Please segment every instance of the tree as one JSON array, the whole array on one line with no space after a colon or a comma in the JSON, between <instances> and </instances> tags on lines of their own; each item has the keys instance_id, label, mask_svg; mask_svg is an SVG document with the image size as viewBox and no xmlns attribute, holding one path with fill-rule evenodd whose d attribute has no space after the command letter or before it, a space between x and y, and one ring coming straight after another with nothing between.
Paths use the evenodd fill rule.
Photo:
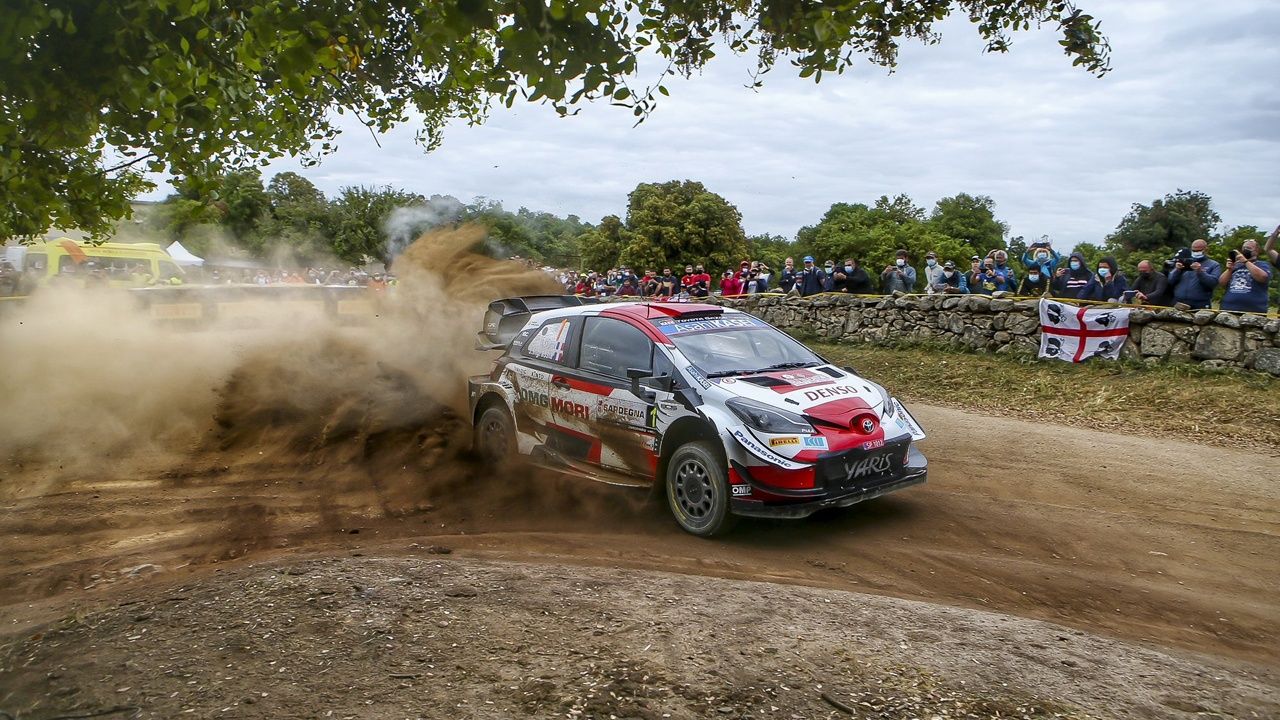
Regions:
<instances>
[{"instance_id":1,"label":"tree","mask_svg":"<svg viewBox=\"0 0 1280 720\"><path fill-rule=\"evenodd\" d=\"M862 204L835 203L816 226L803 228L798 234L798 243L820 262L830 259L837 261L851 257L859 260L873 275L893 262L897 249L907 249L913 263L919 263L928 251L938 252L940 260L951 259L959 263L975 251L965 242L944 235L923 219L925 212L904 194L891 199L882 195L872 208Z\"/></svg>"},{"instance_id":2,"label":"tree","mask_svg":"<svg viewBox=\"0 0 1280 720\"><path fill-rule=\"evenodd\" d=\"M339 258L352 263L362 263L370 259L387 259L387 243L383 227L393 210L425 203L424 197L385 186L381 188L359 187L344 187L330 205L333 251ZM413 235L411 228L404 234Z\"/></svg>"},{"instance_id":3,"label":"tree","mask_svg":"<svg viewBox=\"0 0 1280 720\"><path fill-rule=\"evenodd\" d=\"M576 240L580 257L579 270L602 272L617 266L622 251L632 239L621 218L615 215L610 215L603 218L596 227L579 235Z\"/></svg>"},{"instance_id":4,"label":"tree","mask_svg":"<svg viewBox=\"0 0 1280 720\"><path fill-rule=\"evenodd\" d=\"M242 168L267 158L298 154L313 159L333 150L339 114L352 114L376 133L421 116L420 140L432 148L451 119L481 122L495 99L509 106L519 99L549 103L561 115L583 100L604 99L644 118L667 91L664 86L632 87L641 53L667 62L666 72L690 75L706 65L721 47L757 54L757 79L781 60L796 66L802 78L842 72L863 58L893 68L902 39L938 42L937 25L955 11L973 24L991 52L1007 52L1012 31L1043 23L1057 24L1063 49L1073 63L1101 76L1109 68L1109 49L1095 19L1066 0L918 0L911 2L814 3L791 0L668 2L653 0L440 0L436 2L320 0L290 4L267 0L136 0L92 3L73 0L11 0L0 5L0 236L36 236L53 225L103 232L128 212L128 201L144 184L140 169L183 176Z\"/></svg>"},{"instance_id":5,"label":"tree","mask_svg":"<svg viewBox=\"0 0 1280 720\"><path fill-rule=\"evenodd\" d=\"M657 184L641 182L629 196L626 224L629 240L620 253L618 261L638 269L693 264L703 264L710 268L736 267L738 262L746 257L747 245L739 211L724 198L708 190L699 182L685 180Z\"/></svg>"},{"instance_id":6,"label":"tree","mask_svg":"<svg viewBox=\"0 0 1280 720\"><path fill-rule=\"evenodd\" d=\"M975 254L984 256L991 250L1005 247L1004 236L1008 231L1008 226L995 218L994 211L995 202L988 196L982 195L974 196L963 192L954 196L943 198L937 201L929 217L929 224L942 234L964 242L972 248Z\"/></svg>"},{"instance_id":7,"label":"tree","mask_svg":"<svg viewBox=\"0 0 1280 720\"><path fill-rule=\"evenodd\" d=\"M268 209L255 229L255 234L262 239L265 249L270 253L286 250L298 262L310 263L330 253L331 235L329 204L323 193L309 180L295 172L283 172L274 176L266 186Z\"/></svg>"},{"instance_id":8,"label":"tree","mask_svg":"<svg viewBox=\"0 0 1280 720\"><path fill-rule=\"evenodd\" d=\"M255 252L259 252L266 241L256 231L260 222L270 209L270 202L266 191L263 186L260 172L253 167L242 170L232 171L223 176L215 201L222 213L221 222L241 245Z\"/></svg>"},{"instance_id":9,"label":"tree","mask_svg":"<svg viewBox=\"0 0 1280 720\"><path fill-rule=\"evenodd\" d=\"M751 259L762 261L776 272L781 270L786 257L793 257L797 252L796 244L782 236L778 235L761 234L747 237L748 254Z\"/></svg>"},{"instance_id":10,"label":"tree","mask_svg":"<svg viewBox=\"0 0 1280 720\"><path fill-rule=\"evenodd\" d=\"M1203 192L1178 190L1148 205L1134 203L1113 233L1106 238L1106 248L1120 257L1135 253L1159 257L1168 257L1200 238L1214 245L1214 232L1221 222L1221 218L1212 206L1212 198Z\"/></svg>"}]
</instances>

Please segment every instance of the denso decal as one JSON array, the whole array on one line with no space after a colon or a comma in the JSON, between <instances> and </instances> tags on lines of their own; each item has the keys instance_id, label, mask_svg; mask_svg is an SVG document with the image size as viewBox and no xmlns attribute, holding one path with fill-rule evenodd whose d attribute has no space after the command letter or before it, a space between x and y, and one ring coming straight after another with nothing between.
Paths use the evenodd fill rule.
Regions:
<instances>
[{"instance_id":1,"label":"denso decal","mask_svg":"<svg viewBox=\"0 0 1280 720\"><path fill-rule=\"evenodd\" d=\"M865 477L879 475L888 471L892 468L892 459L888 452L877 455L863 458L852 463L845 461L843 465L846 476L846 481L856 480Z\"/></svg>"},{"instance_id":2,"label":"denso decal","mask_svg":"<svg viewBox=\"0 0 1280 720\"><path fill-rule=\"evenodd\" d=\"M856 387L839 385L833 387L813 389L805 392L804 396L807 401L814 401L822 399L834 398L859 394Z\"/></svg>"},{"instance_id":3,"label":"denso decal","mask_svg":"<svg viewBox=\"0 0 1280 720\"><path fill-rule=\"evenodd\" d=\"M786 469L799 469L807 466L803 464L793 462L774 453L741 429L735 429L732 433L733 437L747 450L758 457L770 463Z\"/></svg>"},{"instance_id":4,"label":"denso decal","mask_svg":"<svg viewBox=\"0 0 1280 720\"><path fill-rule=\"evenodd\" d=\"M799 445L801 442L800 438L796 436L786 436L784 437L778 437L770 438L768 442L770 447L777 447L795 445Z\"/></svg>"},{"instance_id":5,"label":"denso decal","mask_svg":"<svg viewBox=\"0 0 1280 720\"><path fill-rule=\"evenodd\" d=\"M803 445L807 448L812 448L824 450L828 448L828 442L826 437L822 436L810 436L803 438Z\"/></svg>"},{"instance_id":6,"label":"denso decal","mask_svg":"<svg viewBox=\"0 0 1280 720\"><path fill-rule=\"evenodd\" d=\"M590 419L590 412L588 407L583 404L567 401L560 398L551 398L550 405L553 412L559 413L583 419Z\"/></svg>"}]
</instances>

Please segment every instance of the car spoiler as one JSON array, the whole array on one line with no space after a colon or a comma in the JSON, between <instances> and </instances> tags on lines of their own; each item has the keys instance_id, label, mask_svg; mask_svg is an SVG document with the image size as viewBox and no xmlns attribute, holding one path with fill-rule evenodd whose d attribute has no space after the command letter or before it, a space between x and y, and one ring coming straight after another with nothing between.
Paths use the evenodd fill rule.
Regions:
<instances>
[{"instance_id":1,"label":"car spoiler","mask_svg":"<svg viewBox=\"0 0 1280 720\"><path fill-rule=\"evenodd\" d=\"M485 315L482 330L477 333L476 350L501 350L506 348L514 337L534 313L549 310L595 303L595 299L568 295L538 295L508 298L494 301L489 305Z\"/></svg>"}]
</instances>

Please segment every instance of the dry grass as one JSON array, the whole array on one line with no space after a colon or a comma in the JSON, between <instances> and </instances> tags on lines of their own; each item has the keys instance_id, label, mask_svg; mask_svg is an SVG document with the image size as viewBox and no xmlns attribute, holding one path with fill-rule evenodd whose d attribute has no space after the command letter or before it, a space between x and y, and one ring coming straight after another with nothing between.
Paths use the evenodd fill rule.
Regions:
<instances>
[{"instance_id":1,"label":"dry grass","mask_svg":"<svg viewBox=\"0 0 1280 720\"><path fill-rule=\"evenodd\" d=\"M1123 362L1075 364L1016 356L981 354L922 347L889 348L864 345L814 343L815 350L837 364L852 366L870 378L880 381L905 400L1077 426L1164 437L1181 436L1189 441L1258 449L1280 456L1280 381L1258 373L1205 370L1191 365L1147 366Z\"/></svg>"}]
</instances>

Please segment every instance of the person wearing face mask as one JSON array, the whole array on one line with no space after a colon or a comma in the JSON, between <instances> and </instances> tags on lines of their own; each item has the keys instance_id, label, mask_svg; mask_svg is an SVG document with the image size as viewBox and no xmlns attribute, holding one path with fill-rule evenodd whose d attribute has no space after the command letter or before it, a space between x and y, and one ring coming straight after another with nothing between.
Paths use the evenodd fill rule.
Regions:
<instances>
[{"instance_id":1,"label":"person wearing face mask","mask_svg":"<svg viewBox=\"0 0 1280 720\"><path fill-rule=\"evenodd\" d=\"M1166 307L1170 305L1168 280L1164 274L1155 270L1150 260L1143 260L1137 266L1138 274L1131 287L1134 292L1133 301L1139 304Z\"/></svg>"},{"instance_id":2,"label":"person wearing face mask","mask_svg":"<svg viewBox=\"0 0 1280 720\"><path fill-rule=\"evenodd\" d=\"M995 264L994 256L989 256L984 260L980 269L971 275L969 281L970 292L975 294L992 295L998 292L1009 292L1015 289L1009 282L1007 276L999 272Z\"/></svg>"},{"instance_id":3,"label":"person wearing face mask","mask_svg":"<svg viewBox=\"0 0 1280 720\"><path fill-rule=\"evenodd\" d=\"M1068 267L1058 269L1051 283L1051 293L1053 297L1061 299L1085 299L1090 284L1094 282L1094 275L1088 268L1085 259L1081 253L1073 251L1068 260Z\"/></svg>"},{"instance_id":4,"label":"person wearing face mask","mask_svg":"<svg viewBox=\"0 0 1280 720\"><path fill-rule=\"evenodd\" d=\"M1209 308L1215 291L1219 284L1219 279L1222 269L1219 263L1206 256L1207 242L1201 238L1192 244L1189 252L1185 249L1179 252L1175 269L1168 275L1168 282L1172 290L1174 302L1192 310Z\"/></svg>"},{"instance_id":5,"label":"person wearing face mask","mask_svg":"<svg viewBox=\"0 0 1280 720\"><path fill-rule=\"evenodd\" d=\"M1119 270L1114 258L1109 256L1103 258L1098 264L1094 281L1085 292L1086 299L1114 302L1120 302L1123 295L1128 289L1127 277Z\"/></svg>"},{"instance_id":6,"label":"person wearing face mask","mask_svg":"<svg viewBox=\"0 0 1280 720\"><path fill-rule=\"evenodd\" d=\"M812 256L804 256L803 261L803 269L796 279L795 288L801 296L808 296L831 290L830 280L823 270L817 267Z\"/></svg>"},{"instance_id":7,"label":"person wearing face mask","mask_svg":"<svg viewBox=\"0 0 1280 720\"><path fill-rule=\"evenodd\" d=\"M1259 251L1257 240L1246 240L1239 251L1233 251L1230 263L1220 276L1220 284L1225 290L1220 306L1221 310L1266 313L1268 301L1268 287L1273 275L1273 269L1270 263L1258 257Z\"/></svg>"},{"instance_id":8,"label":"person wearing face mask","mask_svg":"<svg viewBox=\"0 0 1280 720\"><path fill-rule=\"evenodd\" d=\"M712 280L710 275L706 273L703 265L700 264L695 267L694 282L693 288L690 294L695 297L707 297L710 293L710 289Z\"/></svg>"},{"instance_id":9,"label":"person wearing face mask","mask_svg":"<svg viewBox=\"0 0 1280 720\"><path fill-rule=\"evenodd\" d=\"M906 293L912 292L917 280L916 270L908 264L908 254L905 249L901 249L896 252L894 264L886 266L881 276L881 289L883 294Z\"/></svg>"},{"instance_id":10,"label":"person wearing face mask","mask_svg":"<svg viewBox=\"0 0 1280 720\"><path fill-rule=\"evenodd\" d=\"M1015 294L1019 296L1032 297L1039 297L1045 295L1049 288L1049 276L1043 273L1039 265L1034 265L1028 268L1028 274L1020 281Z\"/></svg>"},{"instance_id":11,"label":"person wearing face mask","mask_svg":"<svg viewBox=\"0 0 1280 720\"><path fill-rule=\"evenodd\" d=\"M1032 244L1024 254L1022 258L1023 265L1029 270L1033 268L1039 268L1042 277L1048 278L1054 276L1056 268L1060 261L1060 255L1054 250L1048 242L1037 242Z\"/></svg>"},{"instance_id":12,"label":"person wearing face mask","mask_svg":"<svg viewBox=\"0 0 1280 720\"><path fill-rule=\"evenodd\" d=\"M1008 256L1006 251L1002 250L996 250L992 253L995 263L995 271L1005 277L1005 284L1010 291L1014 290L1018 285L1018 279L1012 266L1008 265Z\"/></svg>"},{"instance_id":13,"label":"person wearing face mask","mask_svg":"<svg viewBox=\"0 0 1280 720\"><path fill-rule=\"evenodd\" d=\"M929 286L929 293L956 294L969 294L969 289L965 276L955 268L955 264L951 261L947 261L941 266L937 281Z\"/></svg>"},{"instance_id":14,"label":"person wearing face mask","mask_svg":"<svg viewBox=\"0 0 1280 720\"><path fill-rule=\"evenodd\" d=\"M939 264L936 253L931 251L925 255L925 267L923 271L926 291L929 295L935 293L935 286L939 284L943 271L943 266Z\"/></svg>"},{"instance_id":15,"label":"person wearing face mask","mask_svg":"<svg viewBox=\"0 0 1280 720\"><path fill-rule=\"evenodd\" d=\"M843 266L837 267L833 276L832 287L833 292L843 292L851 294L875 294L871 279L865 270L861 268L855 258L848 258L843 261Z\"/></svg>"}]
</instances>

